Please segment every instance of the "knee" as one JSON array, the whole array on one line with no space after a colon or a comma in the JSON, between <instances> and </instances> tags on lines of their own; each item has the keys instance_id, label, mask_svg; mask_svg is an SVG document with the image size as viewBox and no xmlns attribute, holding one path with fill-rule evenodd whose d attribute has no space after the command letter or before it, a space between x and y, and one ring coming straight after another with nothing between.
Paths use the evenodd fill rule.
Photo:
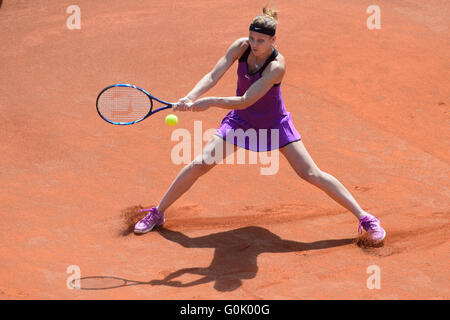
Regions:
<instances>
[{"instance_id":1,"label":"knee","mask_svg":"<svg viewBox=\"0 0 450 320\"><path fill-rule=\"evenodd\" d=\"M310 168L306 170L303 170L305 171L299 173L299 176L304 180L310 183L314 184L318 182L321 179L322 175L322 171L318 168Z\"/></svg>"}]
</instances>

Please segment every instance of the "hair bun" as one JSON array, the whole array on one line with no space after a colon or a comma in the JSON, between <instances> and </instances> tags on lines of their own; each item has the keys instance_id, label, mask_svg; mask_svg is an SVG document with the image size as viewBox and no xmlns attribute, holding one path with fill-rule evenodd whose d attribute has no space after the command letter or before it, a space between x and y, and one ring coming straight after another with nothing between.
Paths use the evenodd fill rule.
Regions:
<instances>
[{"instance_id":1,"label":"hair bun","mask_svg":"<svg viewBox=\"0 0 450 320\"><path fill-rule=\"evenodd\" d=\"M269 6L265 6L262 10L264 15L273 19L277 21L278 21L278 12L280 11L267 7Z\"/></svg>"}]
</instances>

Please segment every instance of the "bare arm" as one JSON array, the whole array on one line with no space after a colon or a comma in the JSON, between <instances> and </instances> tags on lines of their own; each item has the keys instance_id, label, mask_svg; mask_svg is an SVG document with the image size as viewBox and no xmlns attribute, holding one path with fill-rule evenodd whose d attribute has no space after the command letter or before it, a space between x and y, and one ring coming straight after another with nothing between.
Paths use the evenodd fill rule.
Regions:
<instances>
[{"instance_id":1,"label":"bare arm","mask_svg":"<svg viewBox=\"0 0 450 320\"><path fill-rule=\"evenodd\" d=\"M192 111L203 111L211 107L217 107L225 109L231 109L242 110L252 105L266 94L274 84L281 82L282 79L285 73L285 66L276 61L270 63L267 70L260 79L255 82L246 92L243 96L221 97L207 97L196 101L191 107Z\"/></svg>"},{"instance_id":2,"label":"bare arm","mask_svg":"<svg viewBox=\"0 0 450 320\"><path fill-rule=\"evenodd\" d=\"M200 96L215 86L225 73L233 64L235 60L237 60L246 48L246 38L240 38L233 43L228 49L225 55L221 57L213 69L202 78L195 86L184 98L180 99L180 103L181 102L175 110L179 107L186 107L185 103L194 101Z\"/></svg>"}]
</instances>

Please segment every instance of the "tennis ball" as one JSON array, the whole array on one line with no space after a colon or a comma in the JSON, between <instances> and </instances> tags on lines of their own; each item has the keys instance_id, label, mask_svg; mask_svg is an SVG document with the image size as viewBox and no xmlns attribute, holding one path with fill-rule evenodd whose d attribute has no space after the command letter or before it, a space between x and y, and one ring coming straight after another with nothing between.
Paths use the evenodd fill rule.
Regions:
<instances>
[{"instance_id":1,"label":"tennis ball","mask_svg":"<svg viewBox=\"0 0 450 320\"><path fill-rule=\"evenodd\" d=\"M170 114L166 116L165 121L169 126L173 126L177 124L178 122L178 118L177 116L173 114Z\"/></svg>"}]
</instances>

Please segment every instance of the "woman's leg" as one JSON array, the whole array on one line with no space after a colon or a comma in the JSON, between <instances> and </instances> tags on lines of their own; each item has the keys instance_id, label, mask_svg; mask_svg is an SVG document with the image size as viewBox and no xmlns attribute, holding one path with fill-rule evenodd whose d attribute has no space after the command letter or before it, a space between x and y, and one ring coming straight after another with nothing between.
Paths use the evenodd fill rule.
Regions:
<instances>
[{"instance_id":1,"label":"woman's leg","mask_svg":"<svg viewBox=\"0 0 450 320\"><path fill-rule=\"evenodd\" d=\"M213 168L216 164L224 159L236 150L236 146L227 145L228 143L218 136L214 135L204 148L201 154L200 154L189 164L184 167L179 173L165 194L157 207L159 212L163 212L167 209L192 186L197 179ZM217 156L215 150L219 152ZM219 150L223 150L221 155Z\"/></svg>"},{"instance_id":2,"label":"woman's leg","mask_svg":"<svg viewBox=\"0 0 450 320\"><path fill-rule=\"evenodd\" d=\"M316 186L322 190L338 203L350 211L359 219L368 214L359 205L350 193L336 178L329 174L320 170L314 162L305 147L301 140L296 142L291 143L279 150L286 158L292 167L301 178Z\"/></svg>"}]
</instances>

